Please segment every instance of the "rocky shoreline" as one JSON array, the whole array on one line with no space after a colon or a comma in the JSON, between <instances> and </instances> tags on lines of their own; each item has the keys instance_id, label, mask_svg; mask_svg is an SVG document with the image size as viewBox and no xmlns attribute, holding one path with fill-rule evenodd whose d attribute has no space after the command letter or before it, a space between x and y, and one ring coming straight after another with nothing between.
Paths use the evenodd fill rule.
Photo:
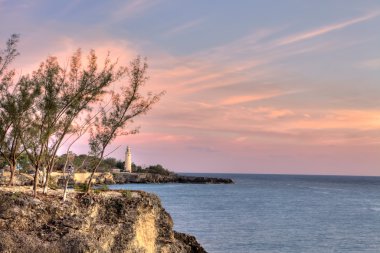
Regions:
<instances>
[{"instance_id":1,"label":"rocky shoreline","mask_svg":"<svg viewBox=\"0 0 380 253\"><path fill-rule=\"evenodd\" d=\"M140 183L144 184L155 183L176 183L197 184L233 184L232 179L224 178L214 178L206 177L188 176L180 175L176 174L164 175L148 173L126 173L123 172L119 173L113 173L113 182L110 182L110 184L117 184Z\"/></svg>"},{"instance_id":2,"label":"rocky shoreline","mask_svg":"<svg viewBox=\"0 0 380 253\"><path fill-rule=\"evenodd\" d=\"M126 252L135 253L139 252L154 253L158 252L167 253L201 253L206 252L193 236L173 231L173 222L170 216L161 205L159 198L155 195L140 191L101 191L88 195L77 192L70 192L68 201L61 202L62 190L50 190L47 195L39 194L39 198L33 198L30 187L1 187L0 192L0 252L40 253L55 252Z\"/></svg>"},{"instance_id":3,"label":"rocky shoreline","mask_svg":"<svg viewBox=\"0 0 380 253\"><path fill-rule=\"evenodd\" d=\"M159 198L155 195L141 191L122 190L118 191L96 190L90 195L70 190L68 201L62 202L63 191L61 185L62 173L53 173L51 180L53 188L49 190L47 195L39 193L37 198L33 198L31 187L33 180L31 175L18 173L15 177L15 186L11 187L4 186L8 181L7 174L0 177L0 204L0 252L40 253L55 252L99 252L126 252L135 253L139 252L154 253L201 253L206 252L193 236L173 231L173 222L170 216L161 205ZM138 183L144 184L165 183L222 184L230 184L234 182L230 179L187 176L174 174L166 175L147 173L97 173L94 183L98 185ZM75 173L72 184L78 184L85 183L88 179L89 173Z\"/></svg>"},{"instance_id":4,"label":"rocky shoreline","mask_svg":"<svg viewBox=\"0 0 380 253\"><path fill-rule=\"evenodd\" d=\"M101 185L124 184L134 183L143 184L168 183L198 184L234 184L233 180L228 178L214 178L210 177L188 176L180 175L173 173L166 175L147 173L128 173L124 172L114 173L107 172L103 173L96 173L96 176L94 180L94 184ZM32 175L16 173L14 181L14 185L22 186L33 185L33 179ZM73 185L76 183L86 183L89 177L90 173L75 173L69 184ZM59 187L63 186L63 178L62 173L57 172L53 172L51 176L51 182ZM6 185L9 179L9 175L0 176L0 185Z\"/></svg>"}]
</instances>

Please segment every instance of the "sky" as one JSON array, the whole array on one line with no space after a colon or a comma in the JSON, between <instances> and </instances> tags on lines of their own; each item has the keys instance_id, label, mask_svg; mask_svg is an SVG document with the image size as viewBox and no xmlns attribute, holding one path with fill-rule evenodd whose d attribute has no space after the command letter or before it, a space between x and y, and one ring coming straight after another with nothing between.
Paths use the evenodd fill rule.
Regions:
<instances>
[{"instance_id":1,"label":"sky","mask_svg":"<svg viewBox=\"0 0 380 253\"><path fill-rule=\"evenodd\" d=\"M141 126L138 135L118 137L109 149L121 146L111 155L123 160L126 145L130 145L134 162L141 165L158 164L178 172L205 172L356 175L380 175L380 1L321 0L317 1L291 0L241 0L237 1L219 0L132 0L128 1L114 0L105 1L95 0L50 1L46 0L0 0L0 41L5 42L13 32L22 35L19 47L20 55L13 65L20 73L28 73L49 55L57 56L64 61L79 47L85 52L94 49L101 56L110 51L112 56L125 65L138 55L148 58L150 78L146 88L156 92L165 90L166 94L148 114L136 119L133 126ZM76 154L87 153L87 139L83 138L72 148Z\"/></svg>"}]
</instances>

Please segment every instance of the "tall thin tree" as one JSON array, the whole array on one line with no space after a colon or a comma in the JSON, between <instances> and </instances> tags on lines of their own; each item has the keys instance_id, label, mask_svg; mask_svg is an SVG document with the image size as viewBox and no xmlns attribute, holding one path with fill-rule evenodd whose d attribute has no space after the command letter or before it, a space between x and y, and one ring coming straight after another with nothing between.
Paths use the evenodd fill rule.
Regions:
<instances>
[{"instance_id":1,"label":"tall thin tree","mask_svg":"<svg viewBox=\"0 0 380 253\"><path fill-rule=\"evenodd\" d=\"M138 129L136 128L130 130L126 130L130 123L138 116L146 113L151 109L153 105L159 101L164 92L153 95L149 93L145 96L141 95L141 89L145 84L148 79L146 73L148 65L147 65L146 61L142 61L140 57L139 57L132 61L127 71L128 82L120 87L120 93L112 92L112 99L111 108L107 109L103 108L101 111L100 116L96 117L95 123L91 129L89 143L91 152L93 156L97 157L98 161L93 168L87 183L87 192L91 191L91 188L95 173L99 167L105 155L106 149L109 145L117 136L137 133Z\"/></svg>"}]
</instances>

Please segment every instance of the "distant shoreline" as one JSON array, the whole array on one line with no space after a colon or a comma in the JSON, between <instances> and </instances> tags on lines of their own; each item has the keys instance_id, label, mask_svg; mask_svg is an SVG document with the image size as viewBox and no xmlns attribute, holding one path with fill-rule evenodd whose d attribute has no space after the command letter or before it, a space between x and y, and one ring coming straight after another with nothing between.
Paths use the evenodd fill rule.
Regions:
<instances>
[{"instance_id":1,"label":"distant shoreline","mask_svg":"<svg viewBox=\"0 0 380 253\"><path fill-rule=\"evenodd\" d=\"M112 173L115 184L139 183L147 184L154 183L179 183L202 184L234 184L233 180L229 178L211 177L194 176L182 175L173 173L168 175L155 174L151 173L129 173L121 172L119 173Z\"/></svg>"},{"instance_id":2,"label":"distant shoreline","mask_svg":"<svg viewBox=\"0 0 380 253\"><path fill-rule=\"evenodd\" d=\"M228 172L175 172L179 175L230 175L248 175L269 176L302 176L309 177L307 176L314 177L312 176L321 177L363 177L380 178L380 175L350 175L330 174L293 174L273 173L248 173L238 172L234 173Z\"/></svg>"}]
</instances>

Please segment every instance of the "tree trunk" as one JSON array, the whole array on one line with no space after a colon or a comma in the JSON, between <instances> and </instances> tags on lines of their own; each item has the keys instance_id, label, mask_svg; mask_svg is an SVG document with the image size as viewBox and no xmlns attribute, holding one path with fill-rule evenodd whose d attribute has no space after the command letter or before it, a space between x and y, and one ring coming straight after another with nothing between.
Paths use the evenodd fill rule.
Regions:
<instances>
[{"instance_id":1,"label":"tree trunk","mask_svg":"<svg viewBox=\"0 0 380 253\"><path fill-rule=\"evenodd\" d=\"M46 172L46 176L44 184L44 188L43 193L46 194L47 194L48 188L50 177L50 175L52 171L55 164L55 160L53 158L53 160L48 166Z\"/></svg>"},{"instance_id":2,"label":"tree trunk","mask_svg":"<svg viewBox=\"0 0 380 253\"><path fill-rule=\"evenodd\" d=\"M49 178L50 176L49 169L47 169L45 168L44 176L43 189L43 194L47 194L48 188Z\"/></svg>"},{"instance_id":3,"label":"tree trunk","mask_svg":"<svg viewBox=\"0 0 380 253\"><path fill-rule=\"evenodd\" d=\"M33 189L33 194L36 199L37 196L37 191L38 183L38 179L39 167L37 166L36 165L34 178Z\"/></svg>"},{"instance_id":4,"label":"tree trunk","mask_svg":"<svg viewBox=\"0 0 380 253\"><path fill-rule=\"evenodd\" d=\"M103 159L104 153L104 149L101 153L101 155L99 161L95 167L94 169L93 169L88 182L87 185L86 193L89 193L91 189L92 185L92 180L94 176L94 174L100 165Z\"/></svg>"},{"instance_id":5,"label":"tree trunk","mask_svg":"<svg viewBox=\"0 0 380 253\"><path fill-rule=\"evenodd\" d=\"M43 194L47 194L48 188L47 180L46 180L43 187Z\"/></svg>"},{"instance_id":6,"label":"tree trunk","mask_svg":"<svg viewBox=\"0 0 380 253\"><path fill-rule=\"evenodd\" d=\"M68 176L65 180L65 183L63 197L63 201L65 201L67 196L67 191L69 179L69 178Z\"/></svg>"},{"instance_id":7,"label":"tree trunk","mask_svg":"<svg viewBox=\"0 0 380 253\"><path fill-rule=\"evenodd\" d=\"M92 181L94 174L96 170L97 169L94 169L91 174L89 180L87 184L86 191L86 193L89 193L92 186Z\"/></svg>"},{"instance_id":8,"label":"tree trunk","mask_svg":"<svg viewBox=\"0 0 380 253\"><path fill-rule=\"evenodd\" d=\"M10 165L10 179L8 183L8 186L13 186L14 184L14 179L15 169L15 165Z\"/></svg>"},{"instance_id":9,"label":"tree trunk","mask_svg":"<svg viewBox=\"0 0 380 253\"><path fill-rule=\"evenodd\" d=\"M47 178L46 179L47 175L47 171L45 166L43 166L42 171L42 180L41 185L44 186L46 184Z\"/></svg>"}]
</instances>

